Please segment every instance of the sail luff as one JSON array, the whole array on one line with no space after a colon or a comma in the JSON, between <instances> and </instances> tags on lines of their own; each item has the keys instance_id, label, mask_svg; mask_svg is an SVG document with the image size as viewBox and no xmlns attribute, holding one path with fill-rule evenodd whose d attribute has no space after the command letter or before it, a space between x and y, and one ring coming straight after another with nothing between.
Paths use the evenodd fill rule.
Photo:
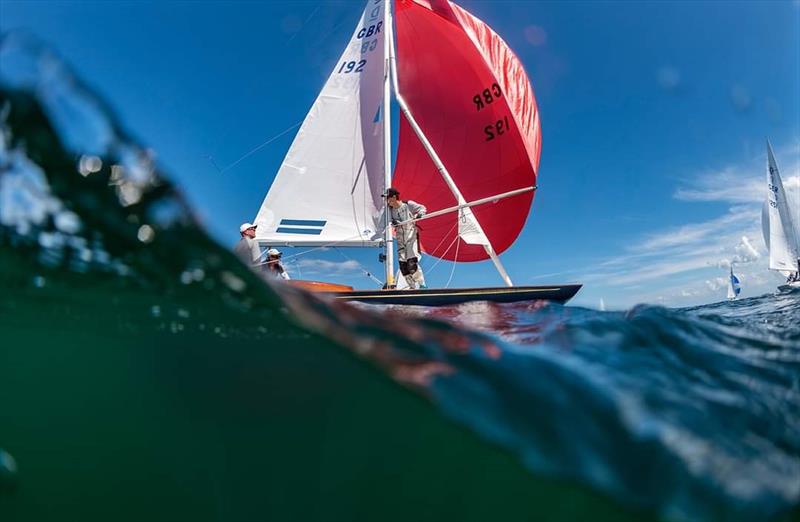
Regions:
<instances>
[{"instance_id":1,"label":"sail luff","mask_svg":"<svg viewBox=\"0 0 800 522\"><path fill-rule=\"evenodd\" d=\"M467 202L439 156L414 117L400 90L397 72L395 41L390 34L390 45L389 50L392 73L392 78L395 97L401 110L447 186L460 205L466 205ZM499 259L476 217L469 207L465 207L460 211L459 227L461 236L461 224L466 223L471 229L469 242L482 245L507 286L512 287L513 283Z\"/></svg>"}]
</instances>

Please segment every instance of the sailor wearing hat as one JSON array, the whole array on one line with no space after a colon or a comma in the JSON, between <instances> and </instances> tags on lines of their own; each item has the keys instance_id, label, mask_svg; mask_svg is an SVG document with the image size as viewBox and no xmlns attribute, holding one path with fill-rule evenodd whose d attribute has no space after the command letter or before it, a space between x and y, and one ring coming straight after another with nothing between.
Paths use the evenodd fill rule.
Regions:
<instances>
[{"instance_id":1,"label":"sailor wearing hat","mask_svg":"<svg viewBox=\"0 0 800 522\"><path fill-rule=\"evenodd\" d=\"M286 280L291 280L285 269L282 265L280 261L282 254L280 251L274 248L270 248L267 252L267 257L266 272L274 277Z\"/></svg>"},{"instance_id":2,"label":"sailor wearing hat","mask_svg":"<svg viewBox=\"0 0 800 522\"><path fill-rule=\"evenodd\" d=\"M257 225L246 222L239 227L241 238L234 247L234 252L244 264L254 269L259 266L259 262L261 257L261 251L257 241L255 239Z\"/></svg>"},{"instance_id":3,"label":"sailor wearing hat","mask_svg":"<svg viewBox=\"0 0 800 522\"><path fill-rule=\"evenodd\" d=\"M403 201L399 199L400 193L396 188L388 188L385 195L387 203L389 207L391 223L395 228L398 258L401 273L405 278L410 289L427 288L422 270L419 264L420 255L418 229L414 222L398 225L398 224L422 217L427 213L426 207L413 201Z\"/></svg>"}]
</instances>

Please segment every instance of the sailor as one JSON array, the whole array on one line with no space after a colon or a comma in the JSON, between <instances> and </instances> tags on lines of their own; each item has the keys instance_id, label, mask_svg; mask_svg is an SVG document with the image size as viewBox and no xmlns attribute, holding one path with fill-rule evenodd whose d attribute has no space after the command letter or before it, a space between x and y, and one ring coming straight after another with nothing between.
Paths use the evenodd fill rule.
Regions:
<instances>
[{"instance_id":1,"label":"sailor","mask_svg":"<svg viewBox=\"0 0 800 522\"><path fill-rule=\"evenodd\" d=\"M290 277L281 263L280 260L282 253L278 250L274 248L270 248L267 253L266 273L275 278L286 280L290 280Z\"/></svg>"},{"instance_id":2,"label":"sailor","mask_svg":"<svg viewBox=\"0 0 800 522\"><path fill-rule=\"evenodd\" d=\"M398 224L424 216L427 211L424 206L411 200L407 201L399 200L400 192L394 188L388 188L385 195L389 209L391 223L395 228L398 258L401 273L405 278L410 289L427 288L422 270L419 265L420 255L418 229L415 223Z\"/></svg>"},{"instance_id":3,"label":"sailor","mask_svg":"<svg viewBox=\"0 0 800 522\"><path fill-rule=\"evenodd\" d=\"M796 282L800 281L800 259L798 259L798 270L796 271L790 272L788 278L786 282L787 284Z\"/></svg>"},{"instance_id":4,"label":"sailor","mask_svg":"<svg viewBox=\"0 0 800 522\"><path fill-rule=\"evenodd\" d=\"M241 237L234 248L234 253L239 257L242 262L258 272L260 263L261 251L257 241L255 239L257 225L246 222L241 225L239 230Z\"/></svg>"}]
</instances>

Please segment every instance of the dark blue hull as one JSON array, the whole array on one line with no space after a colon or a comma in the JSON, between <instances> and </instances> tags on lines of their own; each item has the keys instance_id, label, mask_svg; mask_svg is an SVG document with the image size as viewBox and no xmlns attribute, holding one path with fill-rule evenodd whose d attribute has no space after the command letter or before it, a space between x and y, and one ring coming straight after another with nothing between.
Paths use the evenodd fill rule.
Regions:
<instances>
[{"instance_id":1,"label":"dark blue hull","mask_svg":"<svg viewBox=\"0 0 800 522\"><path fill-rule=\"evenodd\" d=\"M337 299L376 304L408 305L419 306L444 306L476 301L485 301L499 303L505 303L544 300L552 301L563 304L573 297L581 288L581 284L564 285L482 288L440 289L397 290L385 290L334 292L329 294Z\"/></svg>"}]
</instances>

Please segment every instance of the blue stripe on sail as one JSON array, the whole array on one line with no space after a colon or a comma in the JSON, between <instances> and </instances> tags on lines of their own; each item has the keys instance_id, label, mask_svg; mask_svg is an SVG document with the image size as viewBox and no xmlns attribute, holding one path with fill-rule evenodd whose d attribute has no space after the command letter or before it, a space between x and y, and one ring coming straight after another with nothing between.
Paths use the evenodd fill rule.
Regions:
<instances>
[{"instance_id":1,"label":"blue stripe on sail","mask_svg":"<svg viewBox=\"0 0 800 522\"><path fill-rule=\"evenodd\" d=\"M373 123L378 123L381 119L381 108L380 105L377 111L373 120Z\"/></svg>"},{"instance_id":2,"label":"blue stripe on sail","mask_svg":"<svg viewBox=\"0 0 800 522\"><path fill-rule=\"evenodd\" d=\"M275 231L278 233L298 234L315 235L321 235L322 229L297 228L284 227L280 227Z\"/></svg>"},{"instance_id":3,"label":"blue stripe on sail","mask_svg":"<svg viewBox=\"0 0 800 522\"><path fill-rule=\"evenodd\" d=\"M294 226L303 226L324 227L328 221L312 220L300 220L286 219L282 219L279 225Z\"/></svg>"}]
</instances>

